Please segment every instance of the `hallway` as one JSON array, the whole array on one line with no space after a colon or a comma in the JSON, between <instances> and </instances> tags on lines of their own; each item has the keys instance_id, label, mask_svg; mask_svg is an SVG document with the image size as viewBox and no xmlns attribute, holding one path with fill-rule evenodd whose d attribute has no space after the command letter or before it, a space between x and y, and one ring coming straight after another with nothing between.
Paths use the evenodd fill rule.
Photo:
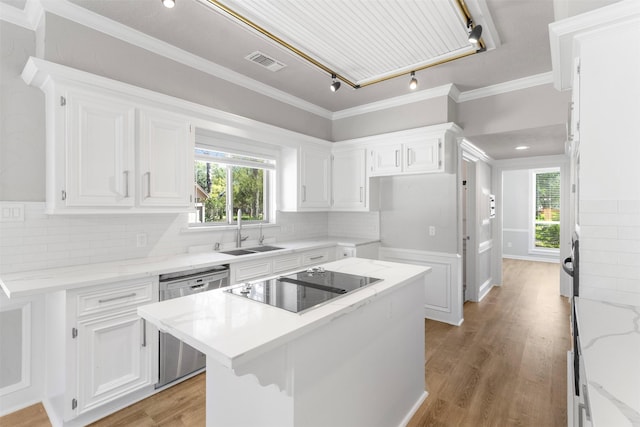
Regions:
<instances>
[{"instance_id":1,"label":"hallway","mask_svg":"<svg viewBox=\"0 0 640 427\"><path fill-rule=\"evenodd\" d=\"M569 299L559 296L559 264L503 259L503 286L493 288L487 297L479 303L466 303L464 307L464 323L459 327L426 320L426 383L430 395L410 423L410 427L431 426L566 426L566 353L570 347L569 314Z\"/></svg>"}]
</instances>

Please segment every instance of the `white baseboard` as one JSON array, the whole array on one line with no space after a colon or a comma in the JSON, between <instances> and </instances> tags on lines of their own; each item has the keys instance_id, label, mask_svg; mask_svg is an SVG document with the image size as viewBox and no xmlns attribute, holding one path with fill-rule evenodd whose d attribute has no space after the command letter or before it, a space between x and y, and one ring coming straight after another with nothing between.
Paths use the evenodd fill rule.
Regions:
<instances>
[{"instance_id":1,"label":"white baseboard","mask_svg":"<svg viewBox=\"0 0 640 427\"><path fill-rule=\"evenodd\" d=\"M422 404L426 399L427 398L429 393L425 390L414 404L409 412L408 412L399 425L399 427L405 427L410 421L418 410Z\"/></svg>"},{"instance_id":2,"label":"white baseboard","mask_svg":"<svg viewBox=\"0 0 640 427\"><path fill-rule=\"evenodd\" d=\"M559 263L559 259L554 259L545 257L527 256L526 256L503 254L502 257L503 258L519 260L528 261L538 262Z\"/></svg>"}]
</instances>

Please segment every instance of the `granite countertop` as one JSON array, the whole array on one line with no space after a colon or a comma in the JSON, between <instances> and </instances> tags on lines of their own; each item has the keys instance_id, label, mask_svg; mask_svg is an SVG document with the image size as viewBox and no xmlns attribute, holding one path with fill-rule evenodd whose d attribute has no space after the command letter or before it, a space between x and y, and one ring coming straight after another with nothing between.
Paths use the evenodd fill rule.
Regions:
<instances>
[{"instance_id":1,"label":"granite countertop","mask_svg":"<svg viewBox=\"0 0 640 427\"><path fill-rule=\"evenodd\" d=\"M379 297L388 293L430 271L428 267L357 258L346 258L322 265L328 270L379 278L383 280L327 302L320 306L301 313L294 313L262 303L245 299L219 289L138 307L138 314L163 331L171 334L227 367L234 368L247 361L300 336ZM389 305L390 314L394 308Z\"/></svg>"},{"instance_id":2,"label":"granite countertop","mask_svg":"<svg viewBox=\"0 0 640 427\"><path fill-rule=\"evenodd\" d=\"M133 259L117 261L20 272L3 275L0 279L0 286L9 298L14 298L101 284L121 280L129 280L158 275L166 273L240 262L282 255L296 251L316 249L340 245L351 245L355 246L377 242L377 240L339 237L327 237L319 239L284 242L268 242L284 249L275 251L239 256L228 255L213 250L213 246L203 246L191 253Z\"/></svg>"},{"instance_id":3,"label":"granite countertop","mask_svg":"<svg viewBox=\"0 0 640 427\"><path fill-rule=\"evenodd\" d=\"M634 306L577 298L577 316L581 349L586 375L586 382L588 386L588 399L593 427L624 426L640 426L640 306Z\"/></svg>"}]
</instances>

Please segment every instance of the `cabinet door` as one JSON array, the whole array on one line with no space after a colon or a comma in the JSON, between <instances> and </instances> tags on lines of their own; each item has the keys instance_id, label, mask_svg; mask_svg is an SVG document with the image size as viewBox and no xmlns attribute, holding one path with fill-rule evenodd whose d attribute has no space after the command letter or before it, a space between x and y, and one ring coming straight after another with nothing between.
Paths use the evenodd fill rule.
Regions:
<instances>
[{"instance_id":1,"label":"cabinet door","mask_svg":"<svg viewBox=\"0 0 640 427\"><path fill-rule=\"evenodd\" d=\"M78 397L77 402L79 414L106 403L133 391L155 383L157 375L153 371L154 364L151 358L158 338L152 339L145 321L138 316L135 311L127 311L84 321L78 323Z\"/></svg>"},{"instance_id":2,"label":"cabinet door","mask_svg":"<svg viewBox=\"0 0 640 427\"><path fill-rule=\"evenodd\" d=\"M377 146L371 149L371 176L384 175L391 175L400 173L402 170L402 144L388 144L390 145Z\"/></svg>"},{"instance_id":3,"label":"cabinet door","mask_svg":"<svg viewBox=\"0 0 640 427\"><path fill-rule=\"evenodd\" d=\"M366 152L363 148L358 150L337 152L333 153L332 200L332 208L338 210L363 210L366 206L366 166L365 162L366 158Z\"/></svg>"},{"instance_id":4,"label":"cabinet door","mask_svg":"<svg viewBox=\"0 0 640 427\"><path fill-rule=\"evenodd\" d=\"M300 151L300 199L300 208L330 208L330 184L331 156L328 151L314 150L303 148Z\"/></svg>"},{"instance_id":5,"label":"cabinet door","mask_svg":"<svg viewBox=\"0 0 640 427\"><path fill-rule=\"evenodd\" d=\"M432 139L410 142L404 144L404 172L412 173L413 172L430 172L440 170L442 166L442 159L441 155L442 147L442 142L440 138L432 138Z\"/></svg>"},{"instance_id":6,"label":"cabinet door","mask_svg":"<svg viewBox=\"0 0 640 427\"><path fill-rule=\"evenodd\" d=\"M140 112L140 155L139 166L140 192L140 206L170 207L182 207L186 210L191 206L191 190L193 186L193 136L190 125L187 120L167 113L145 110Z\"/></svg>"},{"instance_id":7,"label":"cabinet door","mask_svg":"<svg viewBox=\"0 0 640 427\"><path fill-rule=\"evenodd\" d=\"M134 130L135 110L133 106L101 95L74 91L67 94L66 101L66 146L65 193L64 197L66 206L87 207L126 207L134 205Z\"/></svg>"}]
</instances>

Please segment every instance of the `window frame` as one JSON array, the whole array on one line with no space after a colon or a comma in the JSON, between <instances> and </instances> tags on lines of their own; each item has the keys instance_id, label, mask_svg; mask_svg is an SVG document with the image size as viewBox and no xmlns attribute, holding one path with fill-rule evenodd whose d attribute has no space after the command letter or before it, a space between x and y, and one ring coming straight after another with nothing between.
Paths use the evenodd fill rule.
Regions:
<instances>
[{"instance_id":1,"label":"window frame","mask_svg":"<svg viewBox=\"0 0 640 427\"><path fill-rule=\"evenodd\" d=\"M266 154L261 152L251 153L246 150L230 148L225 145L219 145L199 144L197 140L194 149L194 162L192 172L195 176L196 161L203 161L215 164L224 164L228 166L236 166L260 169L264 170L263 177L264 198L263 203L263 220L244 220L242 224L275 224L275 216L274 205L276 185L277 156ZM189 222L187 226L191 229L234 227L237 223L237 217L233 211L233 172L231 167L226 167L226 212L227 222ZM208 156L203 151L222 153L231 156L250 157L262 160L265 162L247 160L242 158Z\"/></svg>"},{"instance_id":2,"label":"window frame","mask_svg":"<svg viewBox=\"0 0 640 427\"><path fill-rule=\"evenodd\" d=\"M529 246L528 250L529 254L542 254L547 255L560 253L560 248L552 248L536 247L536 224L540 223L555 224L561 225L563 213L560 207L560 217L558 221L537 221L535 216L536 208L536 176L539 174L554 172L558 173L560 177L559 200L559 206L562 206L562 174L561 167L550 167L544 168L530 169L529 204L529 227Z\"/></svg>"}]
</instances>

